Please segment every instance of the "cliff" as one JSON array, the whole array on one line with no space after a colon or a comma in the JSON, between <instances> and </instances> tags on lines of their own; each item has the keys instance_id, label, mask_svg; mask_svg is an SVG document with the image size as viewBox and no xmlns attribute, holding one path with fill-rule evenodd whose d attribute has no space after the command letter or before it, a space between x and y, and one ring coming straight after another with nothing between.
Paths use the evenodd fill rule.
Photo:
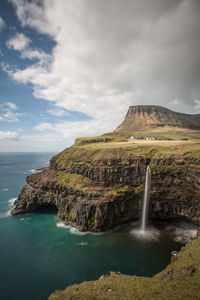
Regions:
<instances>
[{"instance_id":1,"label":"cliff","mask_svg":"<svg viewBox=\"0 0 200 300\"><path fill-rule=\"evenodd\" d=\"M200 237L185 245L187 247L183 247L180 252L173 252L171 262L163 271L152 278L148 278L133 276L123 275L119 273L109 272L105 275L101 276L98 281L87 282L69 287L63 291L57 291L49 297L49 300L64 300L73 299L80 300L89 299L94 300L106 299L113 300L120 299L129 300L127 299L136 300L140 299L147 300L151 299L160 300L167 300L171 299L182 300L196 300L200 299L199 295L200 285Z\"/></svg>"},{"instance_id":2,"label":"cliff","mask_svg":"<svg viewBox=\"0 0 200 300\"><path fill-rule=\"evenodd\" d=\"M51 159L50 166L43 169L41 173L28 176L27 183L15 203L15 207L12 213L13 215L33 211L42 207L52 205L57 208L59 219L78 228L83 231L106 231L116 226L138 218L142 202L146 168L149 163L152 171L152 179L150 209L150 217L158 219L164 219L184 217L200 225L200 189L199 142L173 142L153 141L139 143L129 142L117 142L85 144L75 144Z\"/></svg>"}]
</instances>

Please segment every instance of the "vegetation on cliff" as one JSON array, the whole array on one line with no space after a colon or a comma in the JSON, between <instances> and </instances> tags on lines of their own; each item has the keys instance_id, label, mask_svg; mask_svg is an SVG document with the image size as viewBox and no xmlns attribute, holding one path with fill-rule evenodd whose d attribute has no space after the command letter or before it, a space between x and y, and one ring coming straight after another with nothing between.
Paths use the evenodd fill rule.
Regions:
<instances>
[{"instance_id":1,"label":"vegetation on cliff","mask_svg":"<svg viewBox=\"0 0 200 300\"><path fill-rule=\"evenodd\" d=\"M186 245L179 253L175 253L172 257L172 262L163 271L152 278L148 278L133 276L122 275L117 273L111 272L104 276L101 276L99 280L90 282L85 282L79 285L74 285L69 287L63 291L57 291L49 297L49 300L67 300L71 299L76 300L99 300L107 299L112 300L120 299L127 300L136 300L140 299L144 300L148 300L152 299L157 300L192 300L199 300L200 290L200 236Z\"/></svg>"},{"instance_id":2,"label":"vegetation on cliff","mask_svg":"<svg viewBox=\"0 0 200 300\"><path fill-rule=\"evenodd\" d=\"M78 174L72 174L64 171L60 171L58 174L58 184L60 184L68 188L71 188L76 191L86 191L87 189L87 187L86 186L89 181L90 180L86 177Z\"/></svg>"},{"instance_id":3,"label":"vegetation on cliff","mask_svg":"<svg viewBox=\"0 0 200 300\"><path fill-rule=\"evenodd\" d=\"M115 141L107 143L94 143L78 145L75 144L69 148L66 149L55 157L54 161L58 169L62 170L66 170L71 171L76 164L87 163L89 167L95 161L101 160L122 159L127 159L133 157L142 157L151 159L154 158L159 158L180 157L187 158L200 159L200 140L198 141L151 141L131 140L127 140L120 142Z\"/></svg>"}]
</instances>

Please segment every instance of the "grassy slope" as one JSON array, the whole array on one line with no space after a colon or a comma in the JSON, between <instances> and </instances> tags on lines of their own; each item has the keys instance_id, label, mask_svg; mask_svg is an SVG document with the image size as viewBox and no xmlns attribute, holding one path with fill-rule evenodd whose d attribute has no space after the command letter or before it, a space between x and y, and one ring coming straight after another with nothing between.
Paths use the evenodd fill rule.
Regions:
<instances>
[{"instance_id":1,"label":"grassy slope","mask_svg":"<svg viewBox=\"0 0 200 300\"><path fill-rule=\"evenodd\" d=\"M112 135L114 134L116 137L119 133L119 136L130 136L141 137L148 136L157 138L161 138L166 137L172 139L176 139L187 138L191 140L193 140L200 139L200 131L198 130L193 130L182 128L178 128L166 126L165 127L157 128L148 128L140 130L129 131L129 129L126 130L125 133L119 132L116 130ZM107 134L103 135L106 136Z\"/></svg>"},{"instance_id":2,"label":"grassy slope","mask_svg":"<svg viewBox=\"0 0 200 300\"><path fill-rule=\"evenodd\" d=\"M106 159L119 158L124 159L128 158L132 156L136 156L153 158L165 158L173 156L178 157L182 156L185 157L189 157L200 158L200 140L178 141L154 141L132 140L125 140L123 141L115 141L104 143L93 143L82 145L76 145L76 144L71 147L66 149L57 156L57 160L59 164L62 168L70 169L76 162L81 162L90 164L94 161L101 159Z\"/></svg>"},{"instance_id":3,"label":"grassy slope","mask_svg":"<svg viewBox=\"0 0 200 300\"><path fill-rule=\"evenodd\" d=\"M65 300L69 299L78 300L103 299L116 300L120 299L127 300L136 300L140 299L145 300L195 300L200 299L200 237L187 244L186 249L180 252L179 255L178 260L168 265L166 269L152 278L147 278L134 276L120 275L113 273L109 276L105 276L96 281L90 282L85 282L79 285L74 285L63 291L57 291L49 297L49 300Z\"/></svg>"}]
</instances>

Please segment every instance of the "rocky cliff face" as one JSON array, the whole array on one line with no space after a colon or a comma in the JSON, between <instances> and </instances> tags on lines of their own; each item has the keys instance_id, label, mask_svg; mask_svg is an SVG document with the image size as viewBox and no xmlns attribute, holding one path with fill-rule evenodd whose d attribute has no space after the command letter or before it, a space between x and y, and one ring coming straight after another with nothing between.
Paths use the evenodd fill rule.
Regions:
<instances>
[{"instance_id":1,"label":"rocky cliff face","mask_svg":"<svg viewBox=\"0 0 200 300\"><path fill-rule=\"evenodd\" d=\"M105 231L124 223L138 218L141 210L144 187L145 174L147 165L150 164L152 172L152 180L150 206L150 211L149 213L151 218L167 219L180 217L184 217L196 223L200 224L200 168L198 159L186 158L170 158L162 159L138 157L133 157L126 159L107 159L96 160L92 162L82 162L77 159L71 166L61 167L58 162L58 156L51 159L50 167L44 169L41 173L31 175L27 177L27 184L22 191L15 203L15 207L12 213L13 215L33 211L41 207L52 205L56 207L58 211L58 217L66 223L70 224L84 231ZM66 180L63 176L67 176Z\"/></svg>"},{"instance_id":2,"label":"rocky cliff face","mask_svg":"<svg viewBox=\"0 0 200 300\"><path fill-rule=\"evenodd\" d=\"M194 115L185 114L177 112L172 111L166 108L158 106L147 105L143 106L130 106L124 120L120 126L115 130L118 132L125 132L127 131L147 128L163 127L166 126L182 128L193 129L200 129L200 114Z\"/></svg>"}]
</instances>

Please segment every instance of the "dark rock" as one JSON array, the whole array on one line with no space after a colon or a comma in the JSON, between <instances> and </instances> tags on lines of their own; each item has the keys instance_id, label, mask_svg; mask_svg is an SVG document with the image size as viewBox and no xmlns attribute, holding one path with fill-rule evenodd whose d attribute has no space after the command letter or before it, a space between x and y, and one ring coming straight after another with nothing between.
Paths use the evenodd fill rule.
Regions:
<instances>
[{"instance_id":1,"label":"dark rock","mask_svg":"<svg viewBox=\"0 0 200 300\"><path fill-rule=\"evenodd\" d=\"M189 274L189 276L194 276L195 272L197 271L197 267L194 265L190 265L187 269L187 270Z\"/></svg>"},{"instance_id":2,"label":"dark rock","mask_svg":"<svg viewBox=\"0 0 200 300\"><path fill-rule=\"evenodd\" d=\"M166 270L162 273L161 278L161 280L170 279L168 280L173 280L174 278L174 269L172 268L170 268Z\"/></svg>"},{"instance_id":3,"label":"dark rock","mask_svg":"<svg viewBox=\"0 0 200 300\"><path fill-rule=\"evenodd\" d=\"M171 262L173 262L177 261L177 260L179 256L179 252L175 251L172 251Z\"/></svg>"}]
</instances>

